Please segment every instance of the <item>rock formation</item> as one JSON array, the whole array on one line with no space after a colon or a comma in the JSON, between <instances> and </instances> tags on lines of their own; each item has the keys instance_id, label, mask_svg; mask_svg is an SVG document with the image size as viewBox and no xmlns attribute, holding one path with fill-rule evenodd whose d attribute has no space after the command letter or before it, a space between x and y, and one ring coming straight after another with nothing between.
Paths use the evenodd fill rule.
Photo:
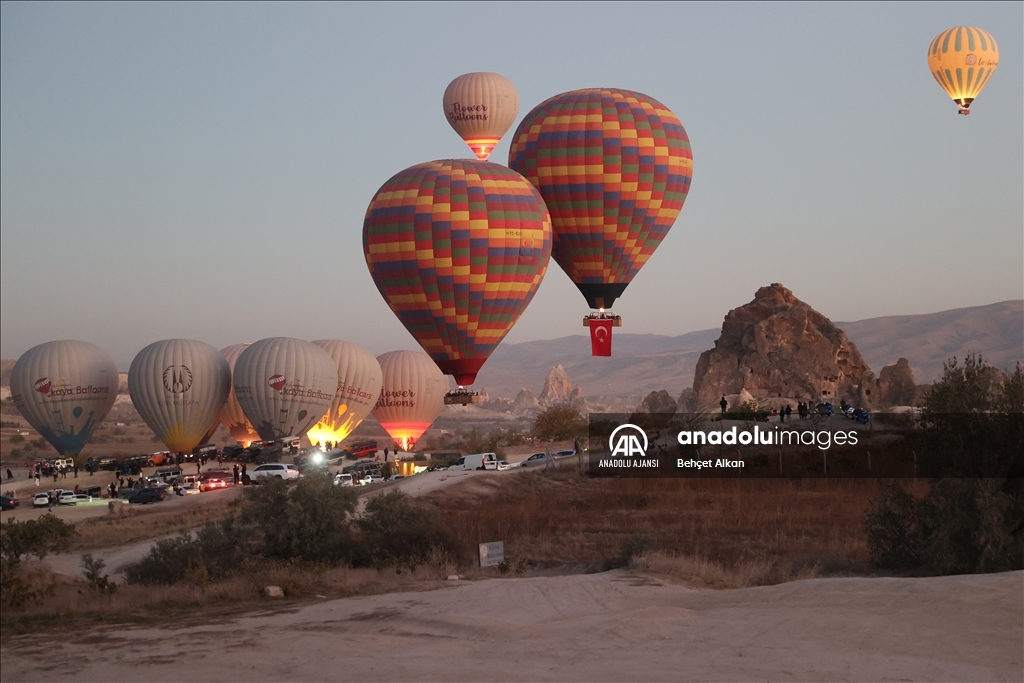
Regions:
<instances>
[{"instance_id":1,"label":"rock formation","mask_svg":"<svg viewBox=\"0 0 1024 683\"><path fill-rule=\"evenodd\" d=\"M720 336L713 349L703 352L697 364L694 385L699 408L715 408L722 395L740 394L745 389L754 399L785 398L814 401L846 399L861 407L869 408L875 386L875 377L854 345L841 330L782 285L777 283L759 289L750 303L730 311L725 318Z\"/></svg>"},{"instance_id":2,"label":"rock formation","mask_svg":"<svg viewBox=\"0 0 1024 683\"><path fill-rule=\"evenodd\" d=\"M916 391L916 384L914 375L909 362L906 358L899 358L896 364L883 367L879 373L877 385L878 389L876 399L877 404L890 406L897 405L906 406L913 405Z\"/></svg>"},{"instance_id":3,"label":"rock formation","mask_svg":"<svg viewBox=\"0 0 1024 683\"><path fill-rule=\"evenodd\" d=\"M692 387L687 387L682 392L676 402L678 412L687 413L692 413L697 411L697 397L696 393Z\"/></svg>"},{"instance_id":4,"label":"rock formation","mask_svg":"<svg viewBox=\"0 0 1024 683\"><path fill-rule=\"evenodd\" d=\"M547 376L541 393L538 400L542 405L546 406L562 404L568 404L573 390L573 386L569 378L567 373L561 364L553 366Z\"/></svg>"},{"instance_id":5,"label":"rock formation","mask_svg":"<svg viewBox=\"0 0 1024 683\"><path fill-rule=\"evenodd\" d=\"M674 414L677 410L677 403L669 394L666 390L651 391L642 401L635 413L648 414L656 413L669 414Z\"/></svg>"},{"instance_id":6,"label":"rock formation","mask_svg":"<svg viewBox=\"0 0 1024 683\"><path fill-rule=\"evenodd\" d=\"M530 415L540 412L540 406L536 397L528 389L523 388L516 396L511 405L511 412L516 415Z\"/></svg>"},{"instance_id":7,"label":"rock formation","mask_svg":"<svg viewBox=\"0 0 1024 683\"><path fill-rule=\"evenodd\" d=\"M577 385L571 391L568 402L570 407L576 409L585 415L591 411L584 397L581 387Z\"/></svg>"}]
</instances>

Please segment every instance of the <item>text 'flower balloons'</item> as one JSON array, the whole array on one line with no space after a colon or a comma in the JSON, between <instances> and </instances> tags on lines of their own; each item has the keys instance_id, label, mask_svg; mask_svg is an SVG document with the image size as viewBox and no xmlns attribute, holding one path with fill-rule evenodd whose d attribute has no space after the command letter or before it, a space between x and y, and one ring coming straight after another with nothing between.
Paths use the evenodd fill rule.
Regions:
<instances>
[{"instance_id":1,"label":"text 'flower balloons'","mask_svg":"<svg viewBox=\"0 0 1024 683\"><path fill-rule=\"evenodd\" d=\"M959 114L969 115L969 107L989 81L998 66L999 56L998 47L993 37L984 30L966 26L958 26L940 33L931 43L928 50L928 62L930 71L938 83L959 106Z\"/></svg>"},{"instance_id":2,"label":"text 'flower balloons'","mask_svg":"<svg viewBox=\"0 0 1024 683\"><path fill-rule=\"evenodd\" d=\"M74 456L80 453L95 430L115 403L119 385L118 371L111 357L99 347L87 342L63 340L48 342L31 348L20 357L11 372L10 383L13 402L25 419L61 454Z\"/></svg>"},{"instance_id":3,"label":"text 'flower balloons'","mask_svg":"<svg viewBox=\"0 0 1024 683\"><path fill-rule=\"evenodd\" d=\"M149 344L135 356L129 371L128 386L133 404L145 422L173 453L188 453L201 443L218 423L219 415L231 388L231 372L228 362L216 348L203 342L183 339L170 339Z\"/></svg>"},{"instance_id":4,"label":"text 'flower balloons'","mask_svg":"<svg viewBox=\"0 0 1024 683\"><path fill-rule=\"evenodd\" d=\"M394 351L377 357L383 374L383 384L380 396L373 410L373 415L396 443L405 451L409 450L443 410L446 385L444 376L430 357L420 352L412 351Z\"/></svg>"},{"instance_id":5,"label":"text 'flower balloons'","mask_svg":"<svg viewBox=\"0 0 1024 683\"><path fill-rule=\"evenodd\" d=\"M518 112L518 92L510 80L496 73L476 72L462 75L453 80L446 89L443 98L443 108L448 122L474 152L479 160L486 161L496 145L515 120Z\"/></svg>"},{"instance_id":6,"label":"text 'flower balloons'","mask_svg":"<svg viewBox=\"0 0 1024 683\"><path fill-rule=\"evenodd\" d=\"M692 157L689 140L680 121L665 105L641 93L615 89L588 89L569 92L550 98L529 112L518 127L511 142L508 164L538 188L550 212L554 233L552 256L581 291L592 308L610 308L664 238L680 212L689 190L692 171Z\"/></svg>"},{"instance_id":7,"label":"text 'flower balloons'","mask_svg":"<svg viewBox=\"0 0 1024 683\"><path fill-rule=\"evenodd\" d=\"M552 231L548 212L536 189L519 174L497 164L468 160L440 160L414 166L395 175L380 188L368 207L364 221L363 244L367 264L375 284L394 313L445 374L452 374L460 386L472 384L481 366L512 327L532 299L546 271L551 249Z\"/></svg>"},{"instance_id":8,"label":"text 'flower balloons'","mask_svg":"<svg viewBox=\"0 0 1024 683\"><path fill-rule=\"evenodd\" d=\"M262 439L271 440L287 437L301 437L326 413L335 397L338 386L338 369L330 355L320 347L299 339L279 337L264 339L251 344L241 352L235 364L233 379L235 394L248 419Z\"/></svg>"},{"instance_id":9,"label":"text 'flower balloons'","mask_svg":"<svg viewBox=\"0 0 1024 683\"><path fill-rule=\"evenodd\" d=\"M312 444L330 441L336 444L344 440L371 412L380 396L382 384L382 373L379 363L371 353L356 344L342 340L326 339L311 342L327 352L336 364L339 384L335 398L327 412L307 433Z\"/></svg>"}]
</instances>

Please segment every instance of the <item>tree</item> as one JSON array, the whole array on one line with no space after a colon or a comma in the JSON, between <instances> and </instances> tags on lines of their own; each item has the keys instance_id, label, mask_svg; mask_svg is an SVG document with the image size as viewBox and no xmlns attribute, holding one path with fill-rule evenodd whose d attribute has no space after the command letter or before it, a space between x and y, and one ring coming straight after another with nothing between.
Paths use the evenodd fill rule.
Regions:
<instances>
[{"instance_id":1,"label":"tree","mask_svg":"<svg viewBox=\"0 0 1024 683\"><path fill-rule=\"evenodd\" d=\"M533 430L534 436L544 441L555 441L566 440L586 436L587 428L587 421L577 409L563 406L555 406L547 409L538 415L534 423Z\"/></svg>"}]
</instances>

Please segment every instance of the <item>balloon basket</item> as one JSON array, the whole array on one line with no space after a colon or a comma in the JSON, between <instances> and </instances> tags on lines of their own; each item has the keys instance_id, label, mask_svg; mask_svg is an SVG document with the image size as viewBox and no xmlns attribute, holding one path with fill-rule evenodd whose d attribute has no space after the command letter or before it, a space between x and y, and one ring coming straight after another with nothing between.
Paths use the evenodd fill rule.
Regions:
<instances>
[{"instance_id":1,"label":"balloon basket","mask_svg":"<svg viewBox=\"0 0 1024 683\"><path fill-rule=\"evenodd\" d=\"M620 316L609 313L605 313L603 314L589 314L583 318L583 327L591 327L591 321L598 320L610 320L612 327L622 327L622 320Z\"/></svg>"},{"instance_id":2,"label":"balloon basket","mask_svg":"<svg viewBox=\"0 0 1024 683\"><path fill-rule=\"evenodd\" d=\"M462 389L458 390L447 392L444 398L445 405L463 405L481 403L481 398L478 393Z\"/></svg>"}]
</instances>

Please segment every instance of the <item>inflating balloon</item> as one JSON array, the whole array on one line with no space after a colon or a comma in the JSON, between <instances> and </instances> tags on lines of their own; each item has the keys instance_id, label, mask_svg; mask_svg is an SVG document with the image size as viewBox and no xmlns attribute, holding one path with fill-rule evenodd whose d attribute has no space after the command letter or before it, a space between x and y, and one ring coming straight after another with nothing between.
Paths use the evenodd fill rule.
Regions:
<instances>
[{"instance_id":1,"label":"inflating balloon","mask_svg":"<svg viewBox=\"0 0 1024 683\"><path fill-rule=\"evenodd\" d=\"M421 352L411 351L397 351L384 354L377 358L383 374L383 384L380 396L372 412L374 416L396 443L405 451L409 450L443 410L446 384L445 378L431 358Z\"/></svg>"},{"instance_id":2,"label":"inflating balloon","mask_svg":"<svg viewBox=\"0 0 1024 683\"><path fill-rule=\"evenodd\" d=\"M118 371L111 357L99 347L87 342L63 340L44 343L28 350L19 358L11 372L10 383L12 400L23 417L62 455L78 455L116 401L119 385Z\"/></svg>"},{"instance_id":3,"label":"inflating balloon","mask_svg":"<svg viewBox=\"0 0 1024 683\"><path fill-rule=\"evenodd\" d=\"M327 441L340 443L370 414L380 396L382 384L382 371L377 360L370 352L351 342L331 339L311 342L328 352L337 366L339 383L337 393L327 413L307 433L310 442L323 444Z\"/></svg>"},{"instance_id":4,"label":"inflating balloon","mask_svg":"<svg viewBox=\"0 0 1024 683\"><path fill-rule=\"evenodd\" d=\"M999 56L998 47L993 37L984 30L966 26L958 26L940 33L932 42L928 50L929 69L940 86L959 105L959 114L968 115L970 105L989 81L998 66Z\"/></svg>"},{"instance_id":5,"label":"inflating balloon","mask_svg":"<svg viewBox=\"0 0 1024 683\"><path fill-rule=\"evenodd\" d=\"M443 106L448 122L474 152L479 160L486 161L494 148L513 123L518 112L518 93L512 82L499 74L487 72L476 72L459 76L448 85L443 96Z\"/></svg>"},{"instance_id":6,"label":"inflating balloon","mask_svg":"<svg viewBox=\"0 0 1024 683\"><path fill-rule=\"evenodd\" d=\"M229 432L234 440L244 447L248 447L251 443L260 439L258 435L246 416L237 399L233 385L233 383L220 415L220 421ZM227 361L233 375L236 361L243 350L251 344L241 343L226 347L220 351Z\"/></svg>"}]
</instances>

